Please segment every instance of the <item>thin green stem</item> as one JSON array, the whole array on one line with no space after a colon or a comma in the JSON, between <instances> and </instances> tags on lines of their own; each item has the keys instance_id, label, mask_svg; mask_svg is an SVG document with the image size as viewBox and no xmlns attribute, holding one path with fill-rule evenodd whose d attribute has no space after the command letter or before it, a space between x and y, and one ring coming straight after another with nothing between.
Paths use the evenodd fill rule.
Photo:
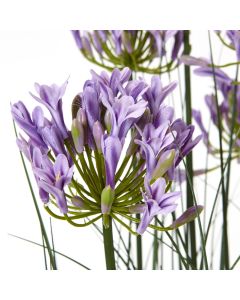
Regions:
<instances>
[{"instance_id":1,"label":"thin green stem","mask_svg":"<svg viewBox=\"0 0 240 300\"><path fill-rule=\"evenodd\" d=\"M209 44L210 50L212 67L214 84L215 95L216 105L217 115L217 119L219 138L220 153L221 171L222 196L222 206L223 220L222 241L222 247L221 254L220 269L229 269L229 252L228 239L227 218L227 201L224 181L224 175L223 177L224 171L223 153L222 136L222 126L220 110L219 105L217 87L215 71L213 57L213 52L212 48L210 32L208 31Z\"/></svg>"},{"instance_id":2,"label":"thin green stem","mask_svg":"<svg viewBox=\"0 0 240 300\"><path fill-rule=\"evenodd\" d=\"M185 79L185 97L186 119L186 123L191 125L192 121L192 115L191 92L191 83L190 66L185 65L184 67ZM192 197L191 185L193 185L193 161L192 154L191 152L187 155L186 160L186 167L188 171L189 175L187 182L186 191L187 203L187 207L190 207L194 205ZM197 263L196 250L196 235L195 224L196 223L192 222L191 223L187 225L187 230L186 243L188 244L189 233L190 235L190 243L191 255L193 263L196 267ZM184 55L190 55L191 50L190 39L189 41L190 35L190 31L185 29L184 34Z\"/></svg>"},{"instance_id":3,"label":"thin green stem","mask_svg":"<svg viewBox=\"0 0 240 300\"><path fill-rule=\"evenodd\" d=\"M113 239L112 224L112 219L109 215L109 226L107 229L103 224L103 238L105 255L106 267L107 270L116 270L115 262L114 247Z\"/></svg>"}]
</instances>

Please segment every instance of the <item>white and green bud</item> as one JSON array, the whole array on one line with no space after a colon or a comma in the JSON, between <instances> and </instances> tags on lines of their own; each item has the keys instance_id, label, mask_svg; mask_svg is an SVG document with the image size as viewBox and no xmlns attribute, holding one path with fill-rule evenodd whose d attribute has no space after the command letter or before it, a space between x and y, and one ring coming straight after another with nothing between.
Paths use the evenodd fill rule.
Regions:
<instances>
[{"instance_id":1,"label":"white and green bud","mask_svg":"<svg viewBox=\"0 0 240 300\"><path fill-rule=\"evenodd\" d=\"M87 207L82 199L78 196L75 196L71 198L71 203L72 201L73 206L75 206L82 209L86 209Z\"/></svg>"},{"instance_id":2,"label":"white and green bud","mask_svg":"<svg viewBox=\"0 0 240 300\"><path fill-rule=\"evenodd\" d=\"M104 116L104 123L108 133L112 132L111 131L112 124L111 121L111 115L109 111L107 110Z\"/></svg>"},{"instance_id":3,"label":"white and green bud","mask_svg":"<svg viewBox=\"0 0 240 300\"><path fill-rule=\"evenodd\" d=\"M111 211L112 205L114 200L115 192L110 186L111 185L107 185L102 191L101 196L101 209L103 216L103 223L106 229L110 225L108 224L109 218L108 218Z\"/></svg>"},{"instance_id":4,"label":"white and green bud","mask_svg":"<svg viewBox=\"0 0 240 300\"><path fill-rule=\"evenodd\" d=\"M72 125L71 130L73 140L76 150L78 153L82 153L84 148L84 129L82 125L77 119L73 119L72 121Z\"/></svg>"},{"instance_id":5,"label":"white and green bud","mask_svg":"<svg viewBox=\"0 0 240 300\"><path fill-rule=\"evenodd\" d=\"M153 180L155 180L158 178L163 177L163 176L168 170L172 165L174 162L175 154L175 150L173 149L165 152L161 155L159 159L156 167L153 172L152 177Z\"/></svg>"},{"instance_id":6,"label":"white and green bud","mask_svg":"<svg viewBox=\"0 0 240 300\"><path fill-rule=\"evenodd\" d=\"M87 120L85 110L86 109L80 108L78 111L76 118L79 123L82 124L83 127L86 127L87 125Z\"/></svg>"},{"instance_id":7,"label":"white and green bud","mask_svg":"<svg viewBox=\"0 0 240 300\"><path fill-rule=\"evenodd\" d=\"M104 134L104 130L100 122L98 121L96 121L93 126L93 135L97 149L99 153L102 153L101 142L103 134Z\"/></svg>"}]
</instances>

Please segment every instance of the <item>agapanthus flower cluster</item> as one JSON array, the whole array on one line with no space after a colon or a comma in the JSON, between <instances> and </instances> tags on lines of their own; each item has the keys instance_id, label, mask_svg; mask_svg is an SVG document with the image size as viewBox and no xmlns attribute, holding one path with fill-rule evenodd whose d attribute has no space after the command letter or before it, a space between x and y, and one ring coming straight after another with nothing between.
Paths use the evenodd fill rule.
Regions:
<instances>
[{"instance_id":1,"label":"agapanthus flower cluster","mask_svg":"<svg viewBox=\"0 0 240 300\"><path fill-rule=\"evenodd\" d=\"M218 30L216 33L225 46L235 51L236 53L236 57L239 62L240 58L240 30L229 30L223 31Z\"/></svg>"},{"instance_id":2,"label":"agapanthus flower cluster","mask_svg":"<svg viewBox=\"0 0 240 300\"><path fill-rule=\"evenodd\" d=\"M209 59L203 58L198 58L187 56L182 56L180 60L185 64L199 66L194 71L195 74L201 76L206 76L212 78L213 91L205 96L205 102L209 111L212 123L219 129L219 121L221 127L223 144L224 146L223 153L227 152L231 139L233 142L232 152L236 155L233 157L239 157L240 133L240 91L239 82L236 81L236 78L232 78L225 72L221 69L224 67L236 65L236 68L240 61L233 62L218 66L213 64ZM201 112L198 110L193 109L192 113L195 120L203 134L203 140L208 149L209 152L218 157L220 150L218 146L213 145L210 139L208 130L204 124ZM226 35L232 43L227 45L236 51L237 60L239 60L240 46L240 31L228 30L230 31L226 31ZM216 87L218 99L216 99L216 92L214 86L216 82ZM222 32L217 30L217 34L221 37Z\"/></svg>"},{"instance_id":3,"label":"agapanthus flower cluster","mask_svg":"<svg viewBox=\"0 0 240 300\"><path fill-rule=\"evenodd\" d=\"M239 85L234 84L234 79L232 79L224 72L220 69L215 69L214 71L208 67L196 68L195 73L202 76L213 76L213 72L215 74L218 96L219 107L217 108L215 91L211 94L207 94L205 97L205 102L207 106L210 113L210 117L213 124L219 129L219 125L218 114L217 109L219 109L221 129L222 129L223 141L225 144L225 150L227 150L231 139L233 140L233 147L232 151L239 157L240 135L240 90ZM203 134L203 141L208 147L209 152L215 154L219 154L219 149L213 145L209 139L208 132L203 123L202 117L200 111L196 110L193 110L193 116L195 120L199 126Z\"/></svg>"},{"instance_id":4,"label":"agapanthus flower cluster","mask_svg":"<svg viewBox=\"0 0 240 300\"><path fill-rule=\"evenodd\" d=\"M177 59L182 53L183 43L183 31L171 30L105 30L83 31L74 30L72 33L78 47L83 55L90 61L107 69L112 71L116 67L120 68L124 67L128 67L132 70L146 73L157 74L167 72L175 68L178 64Z\"/></svg>"},{"instance_id":5,"label":"agapanthus flower cluster","mask_svg":"<svg viewBox=\"0 0 240 300\"><path fill-rule=\"evenodd\" d=\"M62 101L67 85L66 81L60 86L54 84L50 86L35 84L36 93L30 93L34 100L46 107L52 116L51 120L46 118L41 107L37 105L31 116L24 104L20 101L12 105L12 117L28 138L21 136L16 140L19 147L31 164L39 191L39 195L46 209L52 216L66 221L75 226L86 226L102 218L104 226L108 228L109 218L113 218L132 232L136 232L125 223L129 219L139 224L137 233L142 234L148 226L155 228L151 223L152 219L158 214L165 215L175 211L180 192L169 192L171 184L175 177L175 171L181 161L200 140L200 136L193 139L194 126L185 124L181 119L174 119L174 109L164 103L165 98L175 89L176 82L163 87L159 77L153 75L150 86L143 79L131 80L131 69L125 68L121 71L115 68L110 77L105 71L99 75L92 71L92 78L86 81L81 92L72 101L72 125L70 130L66 127L62 106ZM202 210L201 206L190 208L169 227L156 228L162 230L171 230L191 220ZM141 214L141 219L135 218L133 214Z\"/></svg>"}]
</instances>

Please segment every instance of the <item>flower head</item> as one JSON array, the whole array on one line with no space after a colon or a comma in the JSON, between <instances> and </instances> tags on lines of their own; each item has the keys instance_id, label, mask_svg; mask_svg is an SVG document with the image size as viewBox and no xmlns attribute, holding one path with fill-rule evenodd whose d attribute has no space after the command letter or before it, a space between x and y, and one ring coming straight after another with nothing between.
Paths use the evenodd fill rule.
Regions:
<instances>
[{"instance_id":1,"label":"flower head","mask_svg":"<svg viewBox=\"0 0 240 300\"><path fill-rule=\"evenodd\" d=\"M35 107L32 118L22 102L12 105L12 114L18 125L29 137L28 141L22 138L17 142L20 149L30 161L39 190L40 197L44 204L47 211L53 216L67 221L71 224L78 227L86 226L102 218L105 227L109 227L109 216L119 221L118 214L124 218L132 218L131 214L140 213L141 220L136 234L142 234L157 214L167 214L175 210L178 192L166 193L166 187L174 178L174 173L182 158L187 155L198 142L200 137L193 139L194 126L185 124L181 119L174 120L174 109L164 103L166 98L176 86L175 82L164 87L158 77L153 77L150 86L144 79L131 79L131 71L127 67L122 70L116 69L109 75L105 72L98 74L92 71L92 78L86 81L82 89L73 100L72 109L72 126L69 132L65 126L62 105L62 100L66 87L66 82L61 86L54 85L48 86L35 84L39 96L32 95L35 99L46 107L52 115L51 121L44 118L41 108ZM134 31L122 34L116 31L114 37L118 53L124 53L122 44L128 53L133 53L135 47L129 42L138 33ZM103 31L94 34L94 41L90 43L100 50L104 50L103 44L108 34ZM86 40L74 32L78 43L90 56ZM178 33L170 32L162 35L164 49L168 39L173 37ZM51 211L59 208L61 214ZM161 230L172 230L169 226Z\"/></svg>"},{"instance_id":2,"label":"flower head","mask_svg":"<svg viewBox=\"0 0 240 300\"><path fill-rule=\"evenodd\" d=\"M143 234L147 227L151 222L154 217L159 214L165 215L175 210L177 206L175 202L180 196L180 192L165 193L166 186L166 182L164 178L158 178L151 186L145 179L145 188L146 192L143 195L146 205L142 218L137 230L138 234Z\"/></svg>"},{"instance_id":3,"label":"flower head","mask_svg":"<svg viewBox=\"0 0 240 300\"><path fill-rule=\"evenodd\" d=\"M80 31L74 30L72 33L77 46L85 58L111 71L116 67L120 68L127 67L136 71L142 71L146 73L157 74L167 72L174 68L178 64L177 59L182 52L183 38L183 31L179 30L149 30L145 31L141 30L106 30ZM167 64L158 63L166 57L168 62ZM146 67L146 63L149 63L150 67Z\"/></svg>"}]
</instances>

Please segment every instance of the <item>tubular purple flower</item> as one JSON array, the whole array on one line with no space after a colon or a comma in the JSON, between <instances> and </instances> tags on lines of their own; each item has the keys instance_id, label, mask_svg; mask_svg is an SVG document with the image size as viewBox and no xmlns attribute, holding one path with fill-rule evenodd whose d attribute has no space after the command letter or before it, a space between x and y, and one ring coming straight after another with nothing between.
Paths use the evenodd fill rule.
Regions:
<instances>
[{"instance_id":1,"label":"tubular purple flower","mask_svg":"<svg viewBox=\"0 0 240 300\"><path fill-rule=\"evenodd\" d=\"M115 137L119 137L122 143L125 137L128 131L133 124L137 122L139 118L143 115L147 105L147 101L141 100L135 103L133 98L130 96L122 96L120 99L116 98L112 105L106 100L102 99L103 104L107 108L111 115L111 120L112 124L111 129L111 135Z\"/></svg>"},{"instance_id":2,"label":"tubular purple flower","mask_svg":"<svg viewBox=\"0 0 240 300\"><path fill-rule=\"evenodd\" d=\"M194 140L192 140L192 136L194 131L194 126L192 125L186 125L185 122L180 119L177 119L172 123L170 128L171 128L172 135L174 136L174 140L172 144L167 147L168 150L173 149L177 150L176 151L176 156L175 167L177 167L182 160L196 145L201 139L202 137L201 135L197 136Z\"/></svg>"},{"instance_id":3,"label":"tubular purple flower","mask_svg":"<svg viewBox=\"0 0 240 300\"><path fill-rule=\"evenodd\" d=\"M37 166L33 168L34 174L39 178L38 182L38 186L43 189L46 193L51 194L55 197L58 206L60 210L63 214L66 214L68 210L66 200L64 193L64 187L70 183L72 178L73 172L73 166L69 169L69 164L67 159L64 154L59 154L56 159L55 163L53 165L46 155L42 155L39 149L35 148L34 153L35 161L37 161Z\"/></svg>"},{"instance_id":4,"label":"tubular purple flower","mask_svg":"<svg viewBox=\"0 0 240 300\"><path fill-rule=\"evenodd\" d=\"M214 124L217 124L217 112L215 96L213 95L206 95L205 98L205 102L209 109L211 118Z\"/></svg>"},{"instance_id":5,"label":"tubular purple flower","mask_svg":"<svg viewBox=\"0 0 240 300\"><path fill-rule=\"evenodd\" d=\"M117 137L105 135L102 139L102 152L105 160L106 180L106 186L110 185L110 186L113 190L115 186L115 174L120 157L122 149L122 145L120 139Z\"/></svg>"},{"instance_id":6,"label":"tubular purple flower","mask_svg":"<svg viewBox=\"0 0 240 300\"><path fill-rule=\"evenodd\" d=\"M163 167L160 163L163 162L163 158L169 158L170 151L164 154L165 149L169 147L173 143L174 139L172 133L168 133L168 126L167 122L156 128L151 124L147 124L145 127L143 133L139 130L141 137L142 135L142 140L135 139L135 143L141 146L141 149L144 151L147 168L146 169L146 177L149 181L153 178L153 174L159 174L161 167L167 171L171 166L173 152L171 156L170 154L170 159L167 165Z\"/></svg>"},{"instance_id":7,"label":"tubular purple flower","mask_svg":"<svg viewBox=\"0 0 240 300\"><path fill-rule=\"evenodd\" d=\"M214 71L217 83L217 84L222 83L228 84L228 85L232 83L232 80L226 73L219 69L215 68ZM200 67L194 70L195 75L196 74L202 76L209 76L213 77L213 68L211 67Z\"/></svg>"},{"instance_id":8,"label":"tubular purple flower","mask_svg":"<svg viewBox=\"0 0 240 300\"><path fill-rule=\"evenodd\" d=\"M180 192L165 193L166 186L166 182L164 178L159 178L151 185L145 180L144 184L146 192L142 194L146 204L146 206L144 211L139 225L137 229L137 234L143 234L148 226L151 222L155 216L159 214L166 215L171 212L172 212L176 209L177 205L175 202L180 196Z\"/></svg>"},{"instance_id":9,"label":"tubular purple flower","mask_svg":"<svg viewBox=\"0 0 240 300\"><path fill-rule=\"evenodd\" d=\"M193 109L192 111L192 115L195 121L198 125L201 130L203 138L203 142L208 146L209 142L208 140L209 138L208 139L208 134L203 124L202 119L201 112L197 110Z\"/></svg>"},{"instance_id":10,"label":"tubular purple flower","mask_svg":"<svg viewBox=\"0 0 240 300\"><path fill-rule=\"evenodd\" d=\"M32 116L32 120L29 113L24 104L20 101L11 106L11 112L14 120L18 125L30 138L35 145L44 149L47 150L48 148L41 135L41 130L42 128L45 124L45 118L44 118L42 109L40 107L36 107L33 111Z\"/></svg>"},{"instance_id":11,"label":"tubular purple flower","mask_svg":"<svg viewBox=\"0 0 240 300\"><path fill-rule=\"evenodd\" d=\"M101 40L99 36L98 37L98 33L95 29L95 32L94 30L92 36L93 42L93 44L95 48L99 54L102 54L103 49L101 44Z\"/></svg>"},{"instance_id":12,"label":"tubular purple flower","mask_svg":"<svg viewBox=\"0 0 240 300\"><path fill-rule=\"evenodd\" d=\"M55 124L50 126L45 126L42 130L42 136L46 144L50 146L52 149L55 155L56 156L61 153L66 155L66 151L64 147L64 144L61 133Z\"/></svg>"},{"instance_id":13,"label":"tubular purple flower","mask_svg":"<svg viewBox=\"0 0 240 300\"><path fill-rule=\"evenodd\" d=\"M58 85L54 84L50 86L44 85L40 85L37 83L35 83L35 88L37 92L39 95L39 97L31 93L30 94L33 98L42 104L47 107L47 108L51 114L53 119L53 121L60 131L63 138L65 140L68 136L68 132L64 122L62 107L62 98L65 92L66 88L68 82L66 81L60 86L56 86Z\"/></svg>"},{"instance_id":14,"label":"tubular purple flower","mask_svg":"<svg viewBox=\"0 0 240 300\"><path fill-rule=\"evenodd\" d=\"M173 47L171 56L172 60L176 60L179 54L181 48L183 44L184 33L183 30L179 30L176 34L175 36L175 40L174 45Z\"/></svg>"},{"instance_id":15,"label":"tubular purple flower","mask_svg":"<svg viewBox=\"0 0 240 300\"><path fill-rule=\"evenodd\" d=\"M240 30L227 30L226 33L231 42L233 47L235 48L236 52L237 59L239 62L240 58Z\"/></svg>"},{"instance_id":16,"label":"tubular purple flower","mask_svg":"<svg viewBox=\"0 0 240 300\"><path fill-rule=\"evenodd\" d=\"M108 75L106 72L102 72L100 76L93 71L91 71L92 77L93 77L93 81L99 84L100 84L102 95L103 96L109 101L113 101L113 98L117 96L119 92L124 92L125 94L124 88L123 90L122 85L128 81L131 75L131 71L128 67L124 68L120 71L119 69L114 69L110 77Z\"/></svg>"},{"instance_id":17,"label":"tubular purple flower","mask_svg":"<svg viewBox=\"0 0 240 300\"><path fill-rule=\"evenodd\" d=\"M96 146L99 153L103 152L102 151L101 142L104 134L104 130L100 122L98 121L96 121L93 126L93 135Z\"/></svg>"},{"instance_id":18,"label":"tubular purple flower","mask_svg":"<svg viewBox=\"0 0 240 300\"><path fill-rule=\"evenodd\" d=\"M31 139L27 142L20 134L20 138L17 138L17 144L19 148L19 149L25 156L29 161L31 164L32 168L39 167L39 160L36 159L35 151L36 153L36 151L40 152L40 155L46 154L41 152L40 148L35 147L31 140ZM39 188L39 193L40 199L44 202L42 203L47 203L49 200L49 196L42 188L38 186ZM35 179L38 185L39 180L38 176L35 175Z\"/></svg>"},{"instance_id":19,"label":"tubular purple flower","mask_svg":"<svg viewBox=\"0 0 240 300\"><path fill-rule=\"evenodd\" d=\"M112 30L111 33L112 33L113 41L114 41L116 54L119 55L122 51L121 46L122 38L121 34L122 36L122 31L120 30Z\"/></svg>"},{"instance_id":20,"label":"tubular purple flower","mask_svg":"<svg viewBox=\"0 0 240 300\"><path fill-rule=\"evenodd\" d=\"M82 40L80 35L80 31L78 30L71 30L73 36L77 46L80 50L83 48Z\"/></svg>"},{"instance_id":21,"label":"tubular purple flower","mask_svg":"<svg viewBox=\"0 0 240 300\"><path fill-rule=\"evenodd\" d=\"M180 62L185 64L186 65L193 66L208 67L208 66L210 63L210 61L204 58L197 58L192 56L182 55L179 59Z\"/></svg>"},{"instance_id":22,"label":"tubular purple flower","mask_svg":"<svg viewBox=\"0 0 240 300\"><path fill-rule=\"evenodd\" d=\"M93 125L96 121L100 120L100 113L99 100L98 95L96 91L93 87L88 86L84 89L83 94L83 107L85 110L88 124L92 130Z\"/></svg>"},{"instance_id":23,"label":"tubular purple flower","mask_svg":"<svg viewBox=\"0 0 240 300\"><path fill-rule=\"evenodd\" d=\"M175 88L177 84L174 82L162 88L162 84L159 76L153 76L151 80L151 85L149 89L147 90L143 96L143 99L147 101L151 112L152 114L155 119L157 115L160 110L160 107L164 100Z\"/></svg>"},{"instance_id":24,"label":"tubular purple flower","mask_svg":"<svg viewBox=\"0 0 240 300\"><path fill-rule=\"evenodd\" d=\"M197 215L201 213L204 207L201 205L196 205L198 206L193 206L189 208L179 217L174 221L170 227L173 227L171 228L175 229L181 226L194 220L197 216Z\"/></svg>"}]
</instances>

